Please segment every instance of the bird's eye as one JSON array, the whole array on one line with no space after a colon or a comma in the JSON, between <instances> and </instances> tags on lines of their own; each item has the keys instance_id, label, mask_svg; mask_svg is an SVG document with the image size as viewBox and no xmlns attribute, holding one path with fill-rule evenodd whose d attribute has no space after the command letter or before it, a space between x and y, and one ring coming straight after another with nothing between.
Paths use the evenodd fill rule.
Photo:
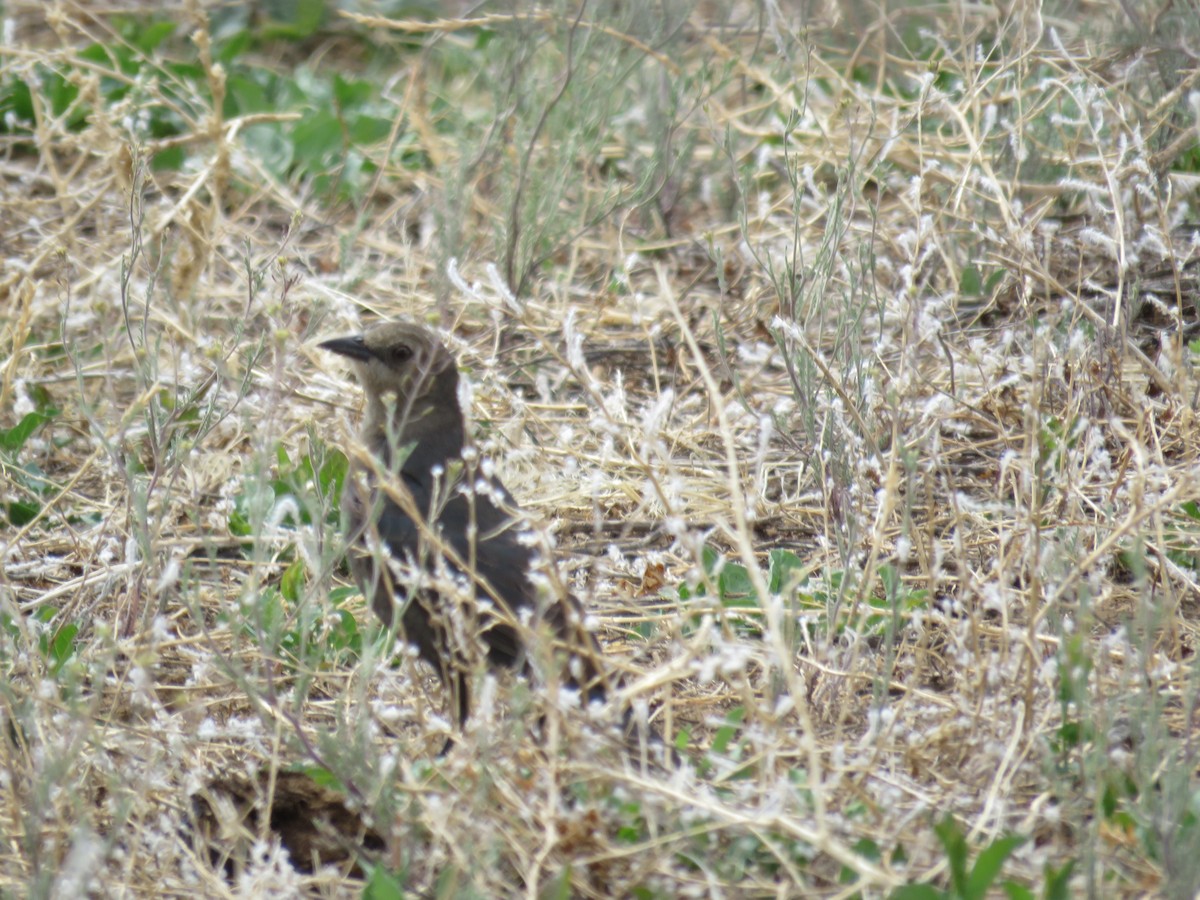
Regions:
<instances>
[{"instance_id":1,"label":"bird's eye","mask_svg":"<svg viewBox=\"0 0 1200 900\"><path fill-rule=\"evenodd\" d=\"M406 345L396 345L389 350L389 361L394 364L401 364L409 360L412 355L412 349Z\"/></svg>"}]
</instances>

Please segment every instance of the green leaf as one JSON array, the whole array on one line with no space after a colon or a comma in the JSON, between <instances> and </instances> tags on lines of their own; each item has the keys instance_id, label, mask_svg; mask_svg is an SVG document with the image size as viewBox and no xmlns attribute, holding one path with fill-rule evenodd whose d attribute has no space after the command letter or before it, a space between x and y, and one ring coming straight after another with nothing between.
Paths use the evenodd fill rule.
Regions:
<instances>
[{"instance_id":1,"label":"green leaf","mask_svg":"<svg viewBox=\"0 0 1200 900\"><path fill-rule=\"evenodd\" d=\"M753 597L753 585L747 567L737 563L729 563L722 568L718 578L718 593L723 603L729 605L728 601L737 598Z\"/></svg>"},{"instance_id":2,"label":"green leaf","mask_svg":"<svg viewBox=\"0 0 1200 900\"><path fill-rule=\"evenodd\" d=\"M6 613L0 613L0 629L8 634L11 638L16 639L22 635L19 627L10 615Z\"/></svg>"},{"instance_id":3,"label":"green leaf","mask_svg":"<svg viewBox=\"0 0 1200 900\"><path fill-rule=\"evenodd\" d=\"M1008 835L996 839L979 854L967 880L963 900L985 900L989 889L999 874L1005 862L1017 847L1024 843L1025 837L1017 835Z\"/></svg>"},{"instance_id":4,"label":"green leaf","mask_svg":"<svg viewBox=\"0 0 1200 900\"><path fill-rule=\"evenodd\" d=\"M870 838L865 837L860 839L852 845L851 849L859 856L871 862L876 863L880 862L883 857L882 851L876 842Z\"/></svg>"},{"instance_id":5,"label":"green leaf","mask_svg":"<svg viewBox=\"0 0 1200 900\"><path fill-rule=\"evenodd\" d=\"M717 729L712 742L712 752L724 754L730 742L736 734L745 714L745 708L740 706L729 711L726 716L726 724Z\"/></svg>"},{"instance_id":6,"label":"green leaf","mask_svg":"<svg viewBox=\"0 0 1200 900\"><path fill-rule=\"evenodd\" d=\"M350 142L356 145L369 146L382 142L391 132L392 120L383 117L366 115L356 115L350 120L348 128L348 135Z\"/></svg>"},{"instance_id":7,"label":"green leaf","mask_svg":"<svg viewBox=\"0 0 1200 900\"><path fill-rule=\"evenodd\" d=\"M40 513L42 508L39 504L28 501L10 501L5 506L6 515L10 524L19 528L28 524Z\"/></svg>"},{"instance_id":8,"label":"green leaf","mask_svg":"<svg viewBox=\"0 0 1200 900\"><path fill-rule=\"evenodd\" d=\"M47 415L54 416L59 414L58 409L54 407L53 399L48 390L42 385L34 383L30 383L26 385L26 393L30 401L34 403L36 411L40 412Z\"/></svg>"},{"instance_id":9,"label":"green leaf","mask_svg":"<svg viewBox=\"0 0 1200 900\"><path fill-rule=\"evenodd\" d=\"M168 148L155 153L151 160L151 169L157 172L172 172L181 170L186 159L186 153L183 147L176 147Z\"/></svg>"},{"instance_id":10,"label":"green leaf","mask_svg":"<svg viewBox=\"0 0 1200 900\"><path fill-rule=\"evenodd\" d=\"M617 829L617 840L628 844L636 844L640 840L641 834L641 829L635 826L626 825Z\"/></svg>"},{"instance_id":11,"label":"green leaf","mask_svg":"<svg viewBox=\"0 0 1200 900\"><path fill-rule=\"evenodd\" d=\"M1009 900L1035 900L1035 895L1030 889L1011 881L1006 881L1000 886Z\"/></svg>"},{"instance_id":12,"label":"green leaf","mask_svg":"<svg viewBox=\"0 0 1200 900\"><path fill-rule=\"evenodd\" d=\"M228 37L221 40L215 54L216 60L228 66L236 58L252 48L253 42L253 37L247 29L239 29Z\"/></svg>"},{"instance_id":13,"label":"green leaf","mask_svg":"<svg viewBox=\"0 0 1200 900\"><path fill-rule=\"evenodd\" d=\"M54 116L62 117L78 98L80 88L57 73L50 73L44 78L42 86L42 93L48 100ZM68 129L75 131L82 127L86 120L87 114L87 107L81 106L75 108L67 124Z\"/></svg>"},{"instance_id":14,"label":"green leaf","mask_svg":"<svg viewBox=\"0 0 1200 900\"><path fill-rule=\"evenodd\" d=\"M361 657L362 647L362 636L359 630L357 621L348 610L335 610L336 625L331 629L329 636L329 644L333 649L347 651L355 658Z\"/></svg>"},{"instance_id":15,"label":"green leaf","mask_svg":"<svg viewBox=\"0 0 1200 900\"><path fill-rule=\"evenodd\" d=\"M0 428L0 449L12 453L20 450L32 434L42 425L52 420L58 411L54 410L48 410L44 412L31 412L26 414L16 426L6 430Z\"/></svg>"},{"instance_id":16,"label":"green leaf","mask_svg":"<svg viewBox=\"0 0 1200 900\"><path fill-rule=\"evenodd\" d=\"M771 594L780 594L789 586L794 577L797 581L804 571L804 564L797 554L789 550L783 549L776 549L769 552L768 586Z\"/></svg>"},{"instance_id":17,"label":"green leaf","mask_svg":"<svg viewBox=\"0 0 1200 900\"><path fill-rule=\"evenodd\" d=\"M75 654L75 638L78 632L78 625L74 623L65 623L55 630L53 636L44 642L43 652L51 662L51 671L56 672Z\"/></svg>"},{"instance_id":18,"label":"green leaf","mask_svg":"<svg viewBox=\"0 0 1200 900\"><path fill-rule=\"evenodd\" d=\"M969 852L965 837L953 816L947 814L940 822L934 825L934 831L946 852L951 874L951 883L955 893L960 897L965 896L967 881L967 865Z\"/></svg>"},{"instance_id":19,"label":"green leaf","mask_svg":"<svg viewBox=\"0 0 1200 900\"><path fill-rule=\"evenodd\" d=\"M978 296L982 293L983 287L983 281L979 271L974 265L969 265L963 269L960 278L959 290L963 295Z\"/></svg>"},{"instance_id":20,"label":"green leaf","mask_svg":"<svg viewBox=\"0 0 1200 900\"><path fill-rule=\"evenodd\" d=\"M375 87L369 82L362 80L352 80L344 78L339 74L335 74L333 82L333 95L336 101L343 111L347 111L359 108L371 100L375 93Z\"/></svg>"},{"instance_id":21,"label":"green leaf","mask_svg":"<svg viewBox=\"0 0 1200 900\"><path fill-rule=\"evenodd\" d=\"M299 603L304 589L306 569L301 559L297 559L290 564L281 577L280 592L284 598L293 603Z\"/></svg>"},{"instance_id":22,"label":"green leaf","mask_svg":"<svg viewBox=\"0 0 1200 900\"><path fill-rule=\"evenodd\" d=\"M331 605L338 606L347 599L356 595L361 592L356 588L347 586L333 589L329 592L328 599Z\"/></svg>"},{"instance_id":23,"label":"green leaf","mask_svg":"<svg viewBox=\"0 0 1200 900\"><path fill-rule=\"evenodd\" d=\"M134 65L133 56L126 48L94 42L77 53L79 58L94 64L98 69L112 71L123 71ZM126 74L136 74L136 68L132 71L126 71Z\"/></svg>"},{"instance_id":24,"label":"green leaf","mask_svg":"<svg viewBox=\"0 0 1200 900\"><path fill-rule=\"evenodd\" d=\"M161 21L148 24L136 37L133 42L143 54L149 55L165 40L173 34L176 28L175 22Z\"/></svg>"},{"instance_id":25,"label":"green leaf","mask_svg":"<svg viewBox=\"0 0 1200 900\"><path fill-rule=\"evenodd\" d=\"M242 74L233 74L228 78L226 114L233 116L263 112L269 110L272 104L264 87L258 79ZM277 125L270 126L277 130Z\"/></svg>"},{"instance_id":26,"label":"green leaf","mask_svg":"<svg viewBox=\"0 0 1200 900\"><path fill-rule=\"evenodd\" d=\"M1071 897L1070 880L1075 864L1075 860L1070 860L1056 870L1048 864L1044 867L1043 896L1044 900L1067 900Z\"/></svg>"},{"instance_id":27,"label":"green leaf","mask_svg":"<svg viewBox=\"0 0 1200 900\"><path fill-rule=\"evenodd\" d=\"M928 884L902 886L896 889L889 895L890 900L948 900L949 895Z\"/></svg>"},{"instance_id":28,"label":"green leaf","mask_svg":"<svg viewBox=\"0 0 1200 900\"><path fill-rule=\"evenodd\" d=\"M299 767L298 771L303 772L315 784L321 787L344 794L346 789L342 781L328 769L322 766L308 765Z\"/></svg>"},{"instance_id":29,"label":"green leaf","mask_svg":"<svg viewBox=\"0 0 1200 900\"><path fill-rule=\"evenodd\" d=\"M348 460L345 454L339 450L333 449L327 451L327 456L322 465L317 479L323 493L329 496L339 497L341 493L348 468Z\"/></svg>"},{"instance_id":30,"label":"green leaf","mask_svg":"<svg viewBox=\"0 0 1200 900\"><path fill-rule=\"evenodd\" d=\"M268 589L258 596L256 609L259 627L265 635L270 636L277 633L285 619L285 612L282 605L279 591L272 589Z\"/></svg>"},{"instance_id":31,"label":"green leaf","mask_svg":"<svg viewBox=\"0 0 1200 900\"><path fill-rule=\"evenodd\" d=\"M1110 780L1104 786L1100 794L1101 808L1104 818L1111 819L1116 813L1119 807L1121 796L1116 783Z\"/></svg>"},{"instance_id":32,"label":"green leaf","mask_svg":"<svg viewBox=\"0 0 1200 900\"><path fill-rule=\"evenodd\" d=\"M685 728L681 728L676 735L673 743L676 750L681 752L685 751L690 741L690 732Z\"/></svg>"},{"instance_id":33,"label":"green leaf","mask_svg":"<svg viewBox=\"0 0 1200 900\"><path fill-rule=\"evenodd\" d=\"M568 900L572 896L571 881L572 867L568 862L560 871L552 884L547 885L540 893L539 897L545 900Z\"/></svg>"},{"instance_id":34,"label":"green leaf","mask_svg":"<svg viewBox=\"0 0 1200 900\"><path fill-rule=\"evenodd\" d=\"M266 169L280 179L284 178L295 162L294 145L282 133L277 123L257 123L242 130L242 141L250 153L263 164Z\"/></svg>"},{"instance_id":35,"label":"green leaf","mask_svg":"<svg viewBox=\"0 0 1200 900\"><path fill-rule=\"evenodd\" d=\"M401 879L382 866L378 865L370 868L370 877L364 885L362 893L363 900L402 900L405 896Z\"/></svg>"},{"instance_id":36,"label":"green leaf","mask_svg":"<svg viewBox=\"0 0 1200 900\"><path fill-rule=\"evenodd\" d=\"M229 532L234 536L241 537L249 536L252 531L251 525L243 513L235 509L230 515L228 523Z\"/></svg>"},{"instance_id":37,"label":"green leaf","mask_svg":"<svg viewBox=\"0 0 1200 900\"><path fill-rule=\"evenodd\" d=\"M11 83L3 85L0 89L0 122L0 133L28 133L28 126L32 124L34 116L31 90L27 83L21 80L14 79ZM10 129L9 119L11 118L13 127Z\"/></svg>"},{"instance_id":38,"label":"green leaf","mask_svg":"<svg viewBox=\"0 0 1200 900\"><path fill-rule=\"evenodd\" d=\"M269 23L262 28L262 36L267 39L303 40L314 35L322 25L326 14L326 0L280 0L280 2L269 2L264 5L270 18Z\"/></svg>"},{"instance_id":39,"label":"green leaf","mask_svg":"<svg viewBox=\"0 0 1200 900\"><path fill-rule=\"evenodd\" d=\"M889 564L885 564L879 567L878 574L881 582L884 588L885 595L889 597L895 596L902 582L899 574L896 568Z\"/></svg>"},{"instance_id":40,"label":"green leaf","mask_svg":"<svg viewBox=\"0 0 1200 900\"><path fill-rule=\"evenodd\" d=\"M316 110L309 113L296 125L292 133L292 143L296 162L310 172L323 171L343 150L343 136L340 122L329 110Z\"/></svg>"}]
</instances>

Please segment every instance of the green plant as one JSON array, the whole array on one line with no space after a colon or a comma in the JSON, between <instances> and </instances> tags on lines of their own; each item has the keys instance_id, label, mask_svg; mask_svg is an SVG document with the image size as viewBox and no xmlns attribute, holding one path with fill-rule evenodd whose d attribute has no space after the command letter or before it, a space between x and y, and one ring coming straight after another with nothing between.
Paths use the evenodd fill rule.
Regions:
<instances>
[{"instance_id":1,"label":"green plant","mask_svg":"<svg viewBox=\"0 0 1200 900\"><path fill-rule=\"evenodd\" d=\"M493 236L491 251L510 294L525 298L539 269L600 224L623 211L666 211L661 192L690 157L693 141L681 126L723 76L711 71L683 74L672 71L670 51L680 41L690 3L669 3L656 9L607 3L571 6L559 3L546 13L515 14L474 30L470 67L477 86L490 96L486 105L465 104L459 97L437 97L432 105L439 113L439 128L457 133L464 152L449 162L439 231L444 261L463 256L463 218L469 211L469 194L482 180L499 199L499 207L487 225ZM464 59L460 45L437 46L437 59L447 71L460 71ZM622 117L621 110L650 104L645 117Z\"/></svg>"},{"instance_id":2,"label":"green plant","mask_svg":"<svg viewBox=\"0 0 1200 900\"><path fill-rule=\"evenodd\" d=\"M777 547L767 553L766 583L771 594L782 596L792 623L815 633L829 633L831 626L839 635L850 625L864 637L894 635L916 615L928 609L928 590L909 588L893 565L882 565L877 573L884 594L868 598L858 612L830 618L838 610L846 576L840 571L831 572L823 582L814 579L810 569L795 552ZM736 633L759 638L762 634L765 598L757 596L749 570L742 563L725 560L716 549L707 544L701 549L702 577L694 585L686 582L675 588L664 589L664 594L686 602L715 595ZM707 611L701 603L689 617L695 622Z\"/></svg>"},{"instance_id":3,"label":"green plant","mask_svg":"<svg viewBox=\"0 0 1200 900\"><path fill-rule=\"evenodd\" d=\"M32 411L26 412L14 426L0 430L0 471L11 486L21 493L17 496L4 497L4 511L10 525L18 529L28 525L43 511L43 500L52 490L53 486L40 466L32 459L20 460L21 452L29 439L56 419L60 414L44 388L34 386L30 391L30 399L35 407Z\"/></svg>"},{"instance_id":4,"label":"green plant","mask_svg":"<svg viewBox=\"0 0 1200 900\"><path fill-rule=\"evenodd\" d=\"M997 838L980 851L972 865L970 849L966 837L953 817L948 815L942 821L934 825L934 831L945 852L950 873L949 884L945 889L928 884L904 886L893 891L889 896L894 900L985 900L1007 859L1025 841L1024 837L1011 835ZM1010 898L1023 897L1029 892L1019 886L1006 883L1004 887ZM1046 895L1047 900L1066 896L1060 892L1065 886L1065 882Z\"/></svg>"}]
</instances>

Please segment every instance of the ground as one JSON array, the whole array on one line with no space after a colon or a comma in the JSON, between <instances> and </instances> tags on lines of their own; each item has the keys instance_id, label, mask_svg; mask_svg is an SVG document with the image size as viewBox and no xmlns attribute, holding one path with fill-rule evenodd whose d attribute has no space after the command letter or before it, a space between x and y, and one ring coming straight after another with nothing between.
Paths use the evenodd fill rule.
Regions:
<instances>
[{"instance_id":1,"label":"ground","mask_svg":"<svg viewBox=\"0 0 1200 900\"><path fill-rule=\"evenodd\" d=\"M7 896L949 896L1192 896L1200 885L1193 668L1200 586L1197 383L1198 24L1172 2L878 5L854 2L590 4L189 4L180 13L129 0L98 7L7 3L0 60L2 243L0 278L0 890ZM578 595L621 687L609 707L582 711L549 679L478 678L479 711L446 756L437 755L452 725L438 681L382 634L345 571L337 497L362 400L344 365L316 344L392 316L435 326L459 360L472 441L531 515L552 582ZM638 740L614 736L621 705L634 709Z\"/></svg>"}]
</instances>

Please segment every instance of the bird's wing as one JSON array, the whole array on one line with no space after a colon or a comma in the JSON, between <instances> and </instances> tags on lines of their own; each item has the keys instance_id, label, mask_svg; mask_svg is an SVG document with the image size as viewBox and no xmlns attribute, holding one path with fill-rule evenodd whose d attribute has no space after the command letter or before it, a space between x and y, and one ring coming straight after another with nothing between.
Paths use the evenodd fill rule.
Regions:
<instances>
[{"instance_id":1,"label":"bird's wing","mask_svg":"<svg viewBox=\"0 0 1200 900\"><path fill-rule=\"evenodd\" d=\"M473 582L476 596L486 611L490 604L496 613L480 617L481 635L493 664L518 665L524 656L524 647L514 620L519 620L523 611L535 611L538 593L528 577L533 561L533 548L521 540L523 524L498 507L484 494L469 496L457 492L444 505L437 518L441 534L461 563L463 570Z\"/></svg>"},{"instance_id":2,"label":"bird's wing","mask_svg":"<svg viewBox=\"0 0 1200 900\"><path fill-rule=\"evenodd\" d=\"M439 553L439 542L449 550L446 560L452 570L469 578L475 597L486 602L478 605L476 626L494 664L516 666L524 657L518 630L507 623L518 616L520 610L534 608L536 593L527 576L533 557L532 549L519 540L520 523L481 494L470 499L454 487L448 490L437 487L427 473L402 470L401 474L416 509L433 523L431 535L428 525L419 524L385 491L373 491L371 506L364 515L374 520L362 530L364 535L377 534L395 558L407 561L426 571L437 571L435 554ZM389 577L396 595L405 596L404 588ZM476 525L473 538L467 526L473 521ZM497 610L487 615L489 605Z\"/></svg>"},{"instance_id":3,"label":"bird's wing","mask_svg":"<svg viewBox=\"0 0 1200 900\"><path fill-rule=\"evenodd\" d=\"M447 561L453 570L468 577L474 589L476 626L493 665L518 666L526 655L518 622L529 613L535 614L522 624L536 629L541 621L573 651L596 651L595 641L582 625L582 611L574 597L541 596L529 575L535 561L535 547L523 537L527 529L519 510L498 478L482 482L474 492L436 486L426 472L402 469L401 473L417 510L422 511L450 552ZM377 531L395 557L408 560L431 572L437 544L391 497L379 496Z\"/></svg>"},{"instance_id":4,"label":"bird's wing","mask_svg":"<svg viewBox=\"0 0 1200 900\"><path fill-rule=\"evenodd\" d=\"M568 683L582 690L589 699L601 699L605 696L604 673L599 645L585 625L583 607L573 595L566 593L556 596L551 591L540 592L529 574L535 566L536 548L526 537L527 525L501 483L493 480L471 499L460 494L447 505L442 522L465 522L473 504L478 537L475 546L475 571L508 608L504 614L519 616L526 609L537 614L523 624L536 630L545 625L557 641L555 653L564 652L568 655ZM484 638L493 662L514 663L523 647L518 632L497 622ZM456 553L466 562L470 548L464 527L445 530ZM495 496L501 505L493 502Z\"/></svg>"}]
</instances>

